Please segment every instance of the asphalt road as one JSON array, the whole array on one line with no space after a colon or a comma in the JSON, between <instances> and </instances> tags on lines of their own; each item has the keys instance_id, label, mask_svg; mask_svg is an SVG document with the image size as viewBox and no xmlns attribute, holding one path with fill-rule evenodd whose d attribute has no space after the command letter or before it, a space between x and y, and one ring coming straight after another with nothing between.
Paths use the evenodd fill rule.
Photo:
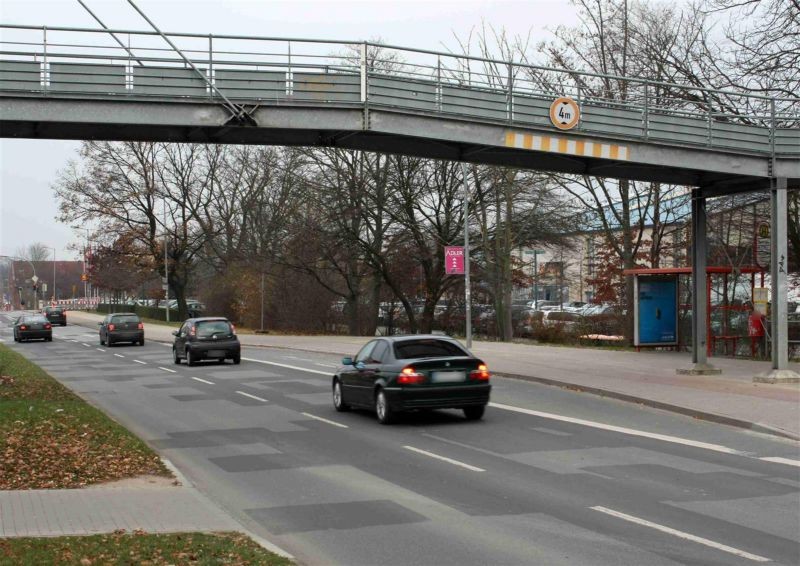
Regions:
<instances>
[{"instance_id":1,"label":"asphalt road","mask_svg":"<svg viewBox=\"0 0 800 566\"><path fill-rule=\"evenodd\" d=\"M0 330L0 338L149 442L213 500L253 531L292 553L302 564L393 565L554 564L620 565L800 563L800 452L796 443L633 405L511 379L493 379L492 404L481 422L466 422L459 410L410 415L394 426L380 426L369 412L335 413L330 401L330 377L338 361L330 356L263 348L244 348L242 365L173 366L169 346L151 341L144 346L99 347L96 330L75 326L54 329L54 342L14 344L6 320Z\"/></svg>"}]
</instances>

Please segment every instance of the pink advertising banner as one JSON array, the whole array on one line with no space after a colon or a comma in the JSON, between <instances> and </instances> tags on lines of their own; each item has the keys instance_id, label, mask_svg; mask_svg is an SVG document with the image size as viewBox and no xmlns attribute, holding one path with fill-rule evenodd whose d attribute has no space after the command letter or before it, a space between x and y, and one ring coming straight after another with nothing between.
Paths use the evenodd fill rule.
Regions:
<instances>
[{"instance_id":1,"label":"pink advertising banner","mask_svg":"<svg viewBox=\"0 0 800 566\"><path fill-rule=\"evenodd\" d=\"M450 274L461 275L465 274L465 261L464 248L460 246L447 246L445 249L445 262L446 274Z\"/></svg>"}]
</instances>

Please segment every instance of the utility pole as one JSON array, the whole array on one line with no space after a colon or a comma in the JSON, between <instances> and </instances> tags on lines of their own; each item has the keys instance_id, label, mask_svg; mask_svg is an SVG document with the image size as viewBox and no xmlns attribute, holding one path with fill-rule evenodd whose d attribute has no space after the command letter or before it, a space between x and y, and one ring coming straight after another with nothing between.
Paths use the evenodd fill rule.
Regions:
<instances>
[{"instance_id":1,"label":"utility pole","mask_svg":"<svg viewBox=\"0 0 800 566\"><path fill-rule=\"evenodd\" d=\"M163 214L164 238L164 263L165 273L164 282L165 298L166 318L166 322L170 322L169 294L168 267L168 245L166 223L166 200L164 201Z\"/></svg>"},{"instance_id":2,"label":"utility pole","mask_svg":"<svg viewBox=\"0 0 800 566\"><path fill-rule=\"evenodd\" d=\"M464 256L465 278L465 303L466 345L469 350L472 346L471 301L470 276L470 260L469 237L469 191L467 181L468 172L466 162L461 162L463 181L464 195L463 199L464 211Z\"/></svg>"}]
</instances>

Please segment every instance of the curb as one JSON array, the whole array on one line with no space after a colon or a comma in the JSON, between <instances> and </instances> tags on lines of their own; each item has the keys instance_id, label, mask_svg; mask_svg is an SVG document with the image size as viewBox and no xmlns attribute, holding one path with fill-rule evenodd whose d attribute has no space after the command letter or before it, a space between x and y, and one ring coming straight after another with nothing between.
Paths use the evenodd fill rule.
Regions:
<instances>
[{"instance_id":1,"label":"curb","mask_svg":"<svg viewBox=\"0 0 800 566\"><path fill-rule=\"evenodd\" d=\"M493 373L501 377L533 382L594 395L642 405L653 408L687 416L697 419L735 427L795 441L800 441L800 435L767 425L762 424L672 404L610 390L546 378L534 376L502 373ZM247 347L311 352L332 355L337 355L332 352L298 347L242 344ZM155 339L151 339L156 342L170 343Z\"/></svg>"}]
</instances>

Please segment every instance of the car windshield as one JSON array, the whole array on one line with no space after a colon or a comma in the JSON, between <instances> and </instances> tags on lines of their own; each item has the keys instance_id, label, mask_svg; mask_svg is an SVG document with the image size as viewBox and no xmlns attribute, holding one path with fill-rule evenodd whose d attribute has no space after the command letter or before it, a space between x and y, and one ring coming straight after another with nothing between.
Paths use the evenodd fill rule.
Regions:
<instances>
[{"instance_id":1,"label":"car windshield","mask_svg":"<svg viewBox=\"0 0 800 566\"><path fill-rule=\"evenodd\" d=\"M116 324L131 323L137 323L141 321L137 315L117 315L112 318L112 322Z\"/></svg>"},{"instance_id":2,"label":"car windshield","mask_svg":"<svg viewBox=\"0 0 800 566\"><path fill-rule=\"evenodd\" d=\"M21 322L28 323L45 323L49 322L44 316L38 315L36 316L28 316L23 318Z\"/></svg>"},{"instance_id":3,"label":"car windshield","mask_svg":"<svg viewBox=\"0 0 800 566\"><path fill-rule=\"evenodd\" d=\"M47 307L46 312L49 313L59 314L63 312L61 308Z\"/></svg>"},{"instance_id":4,"label":"car windshield","mask_svg":"<svg viewBox=\"0 0 800 566\"><path fill-rule=\"evenodd\" d=\"M201 321L196 324L196 330L198 338L206 338L211 337L214 335L229 335L233 333L229 322L225 320L215 320L213 321Z\"/></svg>"},{"instance_id":5,"label":"car windshield","mask_svg":"<svg viewBox=\"0 0 800 566\"><path fill-rule=\"evenodd\" d=\"M395 355L397 359L408 359L432 357L441 357L458 356L456 357L469 356L466 352L455 343L450 341L433 339L421 339L398 342L394 345Z\"/></svg>"}]
</instances>

